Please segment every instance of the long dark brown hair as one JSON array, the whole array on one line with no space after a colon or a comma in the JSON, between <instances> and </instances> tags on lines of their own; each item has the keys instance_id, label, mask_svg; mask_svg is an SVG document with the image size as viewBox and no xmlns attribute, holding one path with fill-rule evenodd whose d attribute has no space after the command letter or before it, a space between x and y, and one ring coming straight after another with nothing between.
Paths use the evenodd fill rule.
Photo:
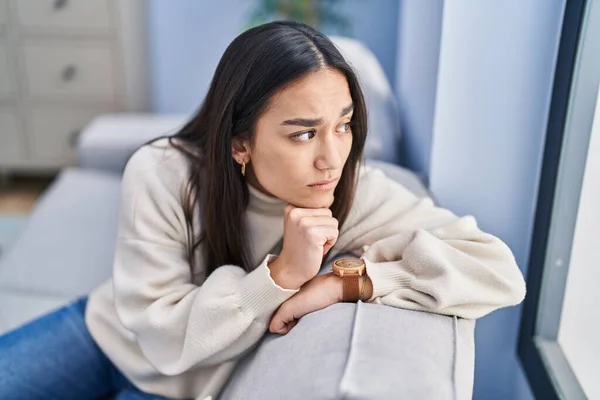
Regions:
<instances>
[{"instance_id":1,"label":"long dark brown hair","mask_svg":"<svg viewBox=\"0 0 600 400\"><path fill-rule=\"evenodd\" d=\"M203 242L206 271L207 276L221 265L237 265L250 272L254 267L246 228L245 213L249 198L248 188L239 166L232 157L232 139L239 138L253 141L257 120L264 111L273 95L306 74L324 68L335 69L344 74L347 80L354 105L354 112L351 122L353 138L352 147L335 192L335 200L330 208L341 228L351 208L357 182L358 164L362 158L367 132L367 114L364 98L355 73L329 38L308 25L289 21L276 21L247 30L232 41L221 58L204 101L198 111L176 134L168 136L170 144L186 155L190 163L190 177L182 200L189 234L188 253L190 264L194 265L194 255L198 246ZM195 242L193 228L194 210L198 207L202 233Z\"/></svg>"}]
</instances>

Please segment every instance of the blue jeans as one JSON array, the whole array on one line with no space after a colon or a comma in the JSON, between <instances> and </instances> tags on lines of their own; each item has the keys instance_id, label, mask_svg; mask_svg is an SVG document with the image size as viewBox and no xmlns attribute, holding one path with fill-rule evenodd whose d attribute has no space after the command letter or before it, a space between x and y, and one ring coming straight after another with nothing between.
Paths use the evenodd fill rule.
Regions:
<instances>
[{"instance_id":1,"label":"blue jeans","mask_svg":"<svg viewBox=\"0 0 600 400\"><path fill-rule=\"evenodd\" d=\"M84 321L84 315L88 297L83 297L20 327L0 337L0 399L22 400L53 399L111 399L128 400L167 399L164 397L145 393L139 390L120 373L96 344L90 334Z\"/></svg>"}]
</instances>

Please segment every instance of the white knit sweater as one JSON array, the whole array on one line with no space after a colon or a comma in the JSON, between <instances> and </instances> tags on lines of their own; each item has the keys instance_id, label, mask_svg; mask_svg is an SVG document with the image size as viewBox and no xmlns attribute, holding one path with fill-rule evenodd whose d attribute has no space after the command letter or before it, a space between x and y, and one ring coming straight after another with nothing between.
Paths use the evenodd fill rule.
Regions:
<instances>
[{"instance_id":1,"label":"white knit sweater","mask_svg":"<svg viewBox=\"0 0 600 400\"><path fill-rule=\"evenodd\" d=\"M207 279L199 248L196 265L190 266L186 258L187 232L182 204L182 196L189 170L185 157L162 140L136 151L128 163L123 176L118 234L112 279L90 293L86 314L86 322L93 337L112 362L140 389L169 397L180 398L216 396L230 375L239 357L258 342L267 329L272 313L297 291L282 289L270 277L265 255L283 235L283 202L265 195L250 187L251 198L247 211L248 230L256 267L250 274L235 265L220 266ZM473 217L459 218L449 211L435 207L430 199L419 200L402 186L386 177L380 170L362 167L354 203L330 256L343 252L351 252L364 257L374 290L371 301L391 306L470 318L478 318L499 308L519 304L526 294L523 277L509 248L497 238L479 230ZM195 221L195 234L201 229Z\"/></svg>"}]
</instances>

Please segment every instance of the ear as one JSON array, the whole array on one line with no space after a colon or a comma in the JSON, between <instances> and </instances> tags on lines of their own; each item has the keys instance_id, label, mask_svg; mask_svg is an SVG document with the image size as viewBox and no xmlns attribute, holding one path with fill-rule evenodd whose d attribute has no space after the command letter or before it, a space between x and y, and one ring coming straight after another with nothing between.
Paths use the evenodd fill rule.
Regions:
<instances>
[{"instance_id":1,"label":"ear","mask_svg":"<svg viewBox=\"0 0 600 400\"><path fill-rule=\"evenodd\" d=\"M249 163L250 159L250 147L247 141L240 138L233 138L232 143L232 156L240 165L243 162Z\"/></svg>"}]
</instances>

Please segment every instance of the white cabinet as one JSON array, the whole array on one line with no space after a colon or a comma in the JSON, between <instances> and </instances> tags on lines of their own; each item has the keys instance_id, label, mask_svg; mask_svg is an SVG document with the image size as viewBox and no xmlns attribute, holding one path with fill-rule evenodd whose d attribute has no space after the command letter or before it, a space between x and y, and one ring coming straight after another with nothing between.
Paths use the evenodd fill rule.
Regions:
<instances>
[{"instance_id":1,"label":"white cabinet","mask_svg":"<svg viewBox=\"0 0 600 400\"><path fill-rule=\"evenodd\" d=\"M12 71L11 72L10 58L8 54L8 49L5 40L0 39L0 99L9 98L13 96L15 91L15 86L13 80L11 79L14 75Z\"/></svg>"},{"instance_id":2,"label":"white cabinet","mask_svg":"<svg viewBox=\"0 0 600 400\"><path fill-rule=\"evenodd\" d=\"M54 159L58 162L65 160L74 162L74 146L79 134L86 126L91 119L100 114L109 113L113 111L109 109L89 108L65 108L65 109L50 107L43 108L39 107L32 110L28 118L33 146L31 150L34 156L44 159Z\"/></svg>"},{"instance_id":3,"label":"white cabinet","mask_svg":"<svg viewBox=\"0 0 600 400\"><path fill-rule=\"evenodd\" d=\"M102 30L109 31L114 25L115 16L113 9L115 1L109 0L13 0L17 16L17 20L19 24L31 30L42 29L73 30L87 31L92 30Z\"/></svg>"},{"instance_id":4,"label":"white cabinet","mask_svg":"<svg viewBox=\"0 0 600 400\"><path fill-rule=\"evenodd\" d=\"M6 0L0 0L0 31L3 29L6 23L7 19L7 7Z\"/></svg>"},{"instance_id":5,"label":"white cabinet","mask_svg":"<svg viewBox=\"0 0 600 400\"><path fill-rule=\"evenodd\" d=\"M0 107L0 159L16 162L21 156L20 152L19 137L20 133L18 119L16 115L15 110L7 107Z\"/></svg>"},{"instance_id":6,"label":"white cabinet","mask_svg":"<svg viewBox=\"0 0 600 400\"><path fill-rule=\"evenodd\" d=\"M80 131L93 119L99 115L109 113L149 111L147 73L145 0L0 0L0 170L56 170L75 163L75 142Z\"/></svg>"},{"instance_id":7,"label":"white cabinet","mask_svg":"<svg viewBox=\"0 0 600 400\"><path fill-rule=\"evenodd\" d=\"M41 98L48 96L56 98L90 98L110 101L114 100L115 88L113 69L115 64L110 44L102 42L96 43L75 42L71 43L26 43L23 47L24 70L26 77L26 87L27 93Z\"/></svg>"}]
</instances>

